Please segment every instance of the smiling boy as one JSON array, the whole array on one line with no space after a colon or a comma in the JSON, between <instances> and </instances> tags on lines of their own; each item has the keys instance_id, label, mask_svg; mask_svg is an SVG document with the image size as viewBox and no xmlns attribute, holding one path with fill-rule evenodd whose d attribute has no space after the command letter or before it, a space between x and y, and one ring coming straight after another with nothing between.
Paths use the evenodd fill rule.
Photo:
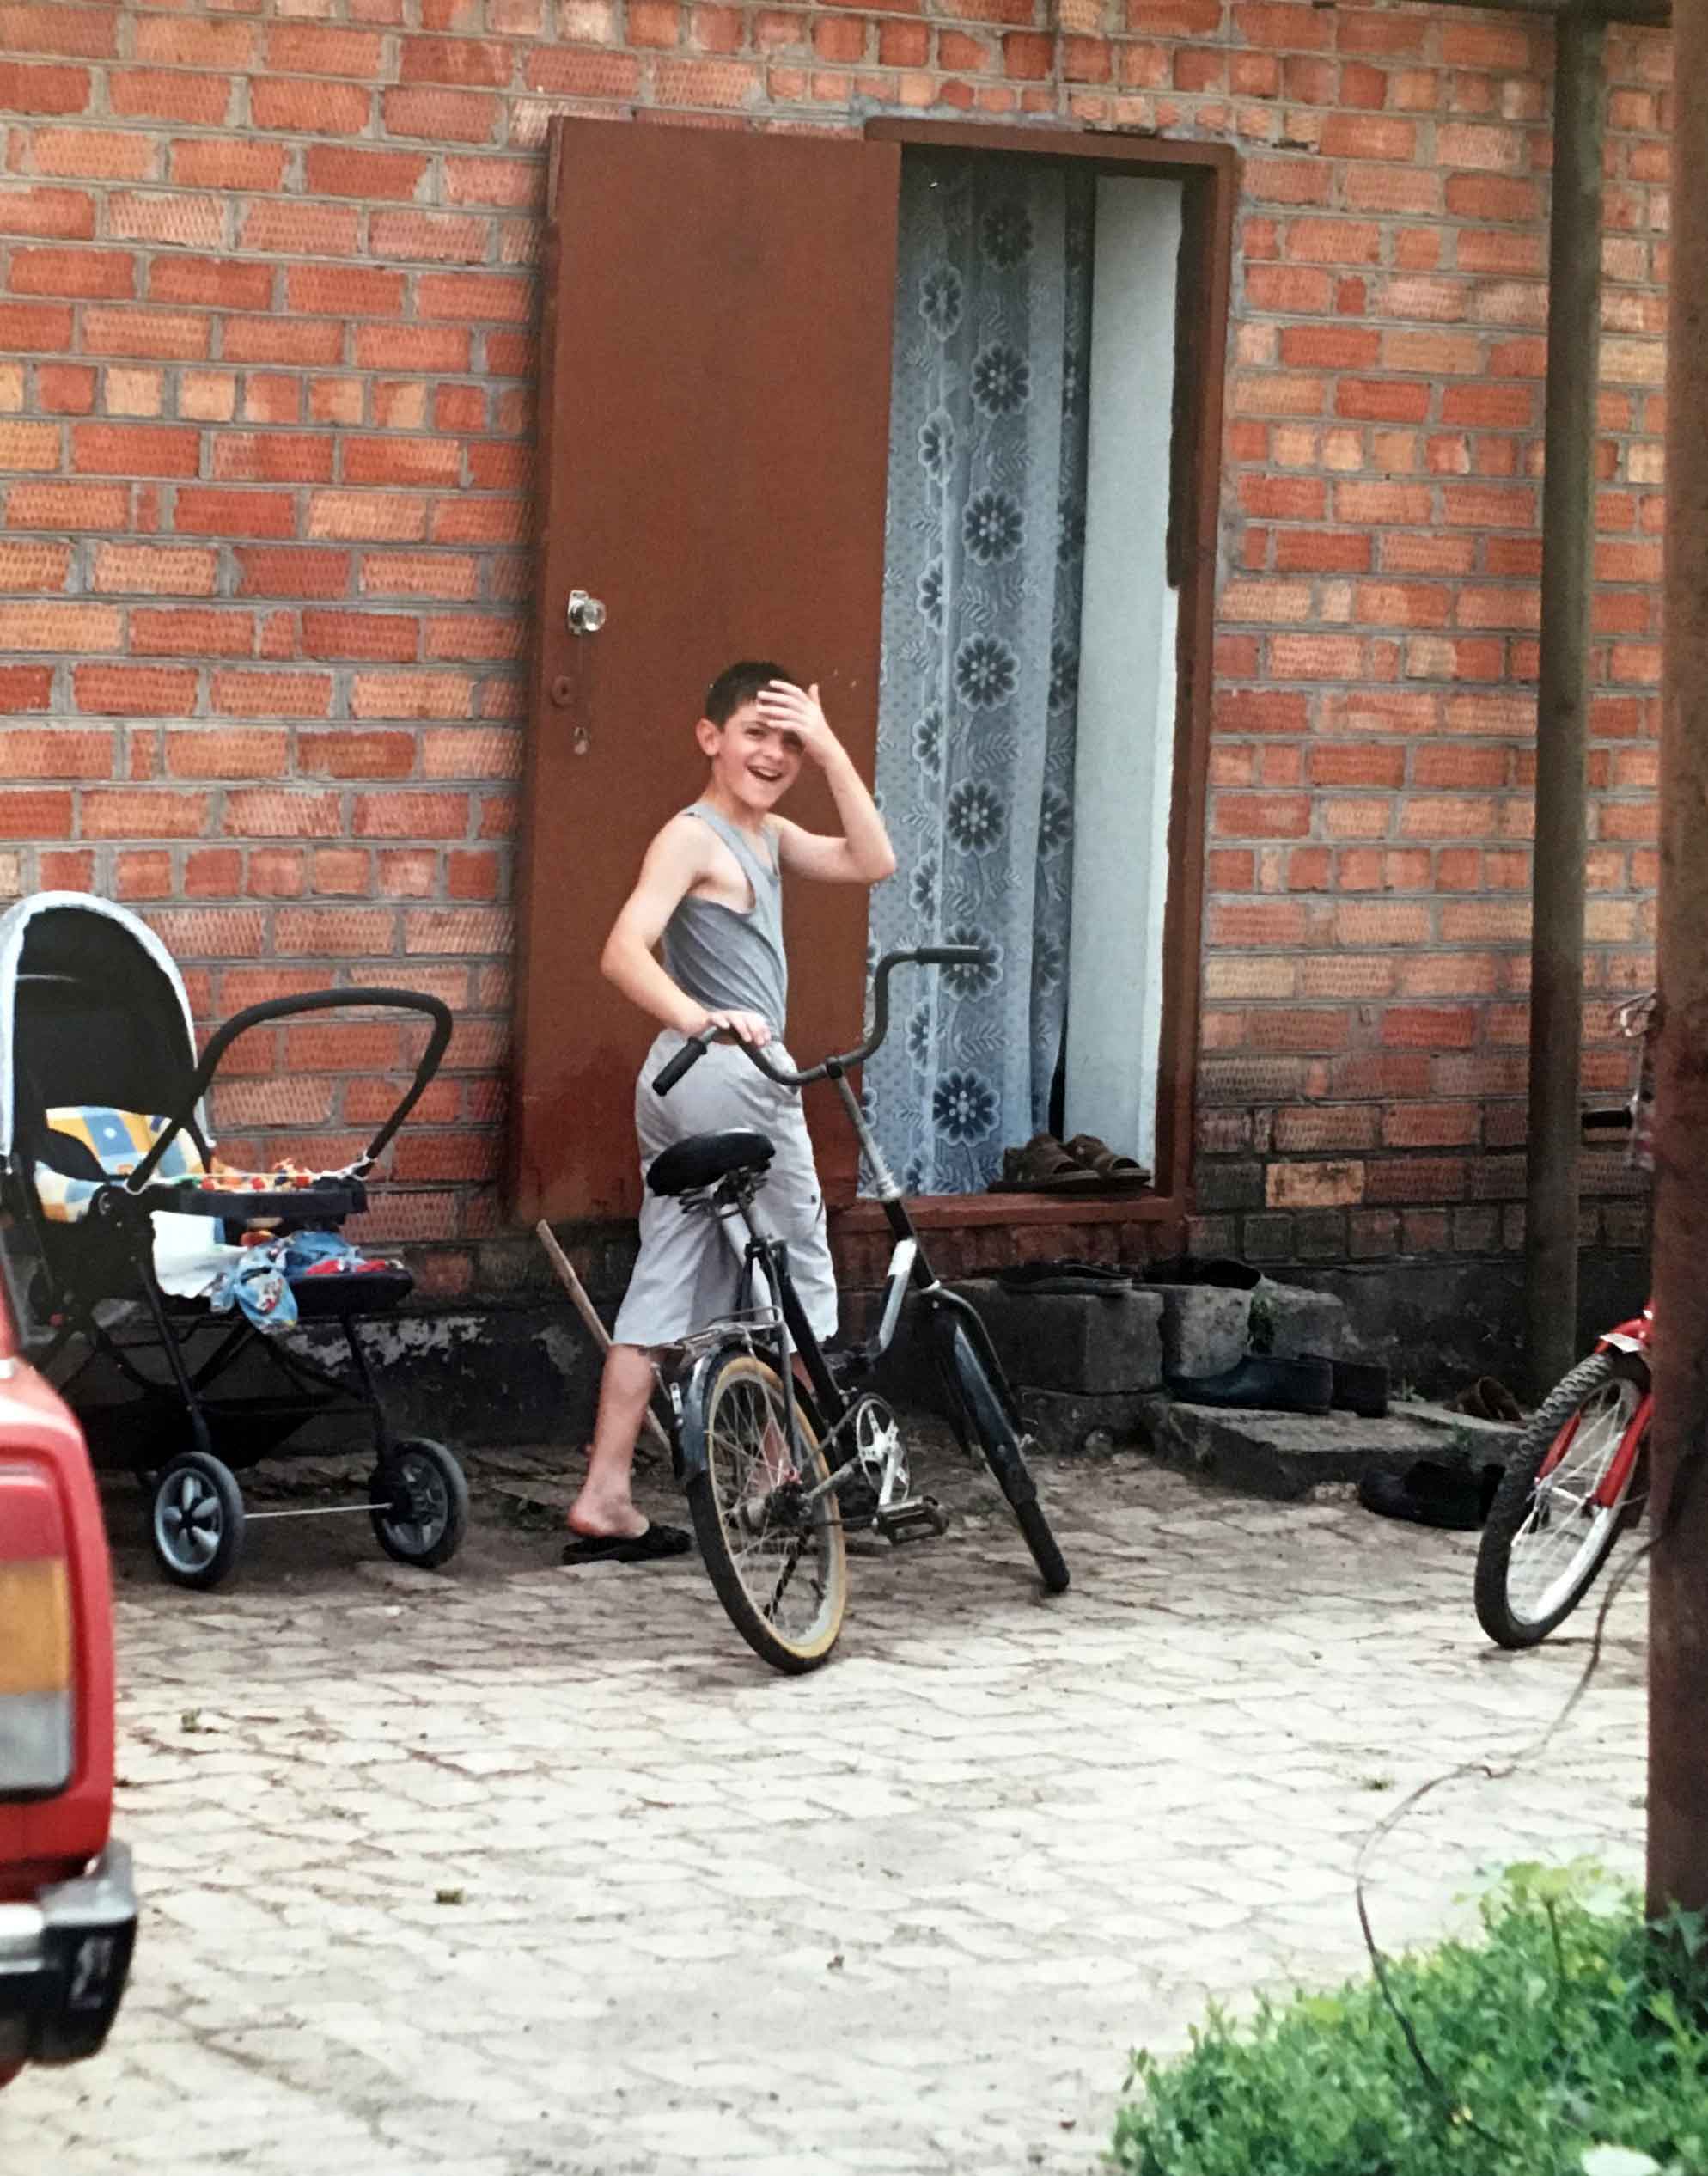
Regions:
<instances>
[{"instance_id":1,"label":"smiling boy","mask_svg":"<svg viewBox=\"0 0 1708 2176\"><path fill-rule=\"evenodd\" d=\"M893 874L896 860L873 798L825 718L816 684L804 689L775 663L747 661L728 667L710 687L695 735L711 767L703 796L657 833L604 948L601 971L627 997L662 1024L637 1082L636 1118L643 1170L677 1139L737 1127L766 1134L777 1148L757 1208L766 1225L789 1243L790 1272L814 1331L822 1340L836 1328L836 1296L823 1207L798 1094L766 1080L735 1046L776 1044L782 1065L788 988L781 914L781 872L818 881L871 885ZM642 1562L686 1551L690 1537L680 1529L650 1524L631 1501L633 1447L654 1383L652 1352L727 1312L735 1302L738 1262L720 1219L684 1213L680 1202L643 1192L639 1255L605 1367L586 1480L569 1513L565 1562ZM813 834L773 811L808 761L822 770L843 828L839 837ZM650 1081L686 1040L711 1026L724 1036L666 1100L653 1092Z\"/></svg>"}]
</instances>

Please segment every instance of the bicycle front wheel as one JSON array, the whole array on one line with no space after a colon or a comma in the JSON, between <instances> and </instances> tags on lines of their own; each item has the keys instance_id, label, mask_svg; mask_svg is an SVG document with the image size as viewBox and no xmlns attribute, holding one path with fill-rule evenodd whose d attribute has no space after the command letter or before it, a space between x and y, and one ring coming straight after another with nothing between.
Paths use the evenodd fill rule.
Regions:
<instances>
[{"instance_id":1,"label":"bicycle front wheel","mask_svg":"<svg viewBox=\"0 0 1708 2176\"><path fill-rule=\"evenodd\" d=\"M757 1654L780 1672L802 1674L826 1660L839 1633L846 1604L846 1552L839 1502L834 1490L812 1494L827 1478L827 1464L804 1409L796 1402L796 1442L790 1444L783 1388L775 1369L748 1352L733 1352L717 1364L705 1380L698 1422L707 1464L688 1485L687 1500L701 1552L715 1590L736 1629Z\"/></svg>"},{"instance_id":2,"label":"bicycle front wheel","mask_svg":"<svg viewBox=\"0 0 1708 2176\"><path fill-rule=\"evenodd\" d=\"M1597 1576L1620 1530L1641 1447L1631 1439L1649 1390L1649 1369L1637 1354L1599 1353L1586 1360L1563 1378L1529 1422L1504 1475L1484 1530L1477 1562L1474 1596L1479 1623L1496 1643L1515 1650L1537 1645L1571 1612ZM1624 1477L1611 1501L1598 1501L1603 1483L1622 1451L1626 1453Z\"/></svg>"},{"instance_id":3,"label":"bicycle front wheel","mask_svg":"<svg viewBox=\"0 0 1708 2176\"><path fill-rule=\"evenodd\" d=\"M960 1390L987 1464L1012 1511L1048 1593L1060 1593L1069 1587L1071 1574L1038 1497L1013 1421L965 1329L957 1323L953 1332L952 1353Z\"/></svg>"}]
</instances>

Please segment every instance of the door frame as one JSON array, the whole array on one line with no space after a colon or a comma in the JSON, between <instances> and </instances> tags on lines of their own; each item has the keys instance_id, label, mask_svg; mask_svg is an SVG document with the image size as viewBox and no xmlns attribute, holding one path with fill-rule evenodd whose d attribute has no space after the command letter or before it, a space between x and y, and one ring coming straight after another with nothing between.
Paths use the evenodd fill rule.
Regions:
<instances>
[{"instance_id":1,"label":"door frame","mask_svg":"<svg viewBox=\"0 0 1708 2176\"><path fill-rule=\"evenodd\" d=\"M1126 1200L1077 1201L1059 1195L931 1196L909 1205L922 1227L940 1229L996 1225L1180 1223L1190 1213L1206 843L1205 835L1211 717L1224 393L1239 158L1231 144L1150 139L1057 125L1012 126L874 117L863 131L871 139L993 155L1092 161L1101 171L1183 181L1182 299L1177 321L1174 428L1188 449L1184 475L1171 507L1171 557L1180 590L1174 756L1169 816L1155 1193ZM863 1201L831 1210L835 1230L853 1232L882 1226L881 1204Z\"/></svg>"}]
</instances>

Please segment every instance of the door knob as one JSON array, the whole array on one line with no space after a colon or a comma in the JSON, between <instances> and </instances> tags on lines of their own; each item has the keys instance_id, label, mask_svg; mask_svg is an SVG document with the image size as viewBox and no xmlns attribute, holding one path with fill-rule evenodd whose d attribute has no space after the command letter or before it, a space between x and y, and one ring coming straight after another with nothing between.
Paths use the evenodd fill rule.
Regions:
<instances>
[{"instance_id":1,"label":"door knob","mask_svg":"<svg viewBox=\"0 0 1708 2176\"><path fill-rule=\"evenodd\" d=\"M576 589L570 591L566 609L567 622L570 633L577 635L590 635L598 633L604 627L606 608L602 602L583 590Z\"/></svg>"}]
</instances>

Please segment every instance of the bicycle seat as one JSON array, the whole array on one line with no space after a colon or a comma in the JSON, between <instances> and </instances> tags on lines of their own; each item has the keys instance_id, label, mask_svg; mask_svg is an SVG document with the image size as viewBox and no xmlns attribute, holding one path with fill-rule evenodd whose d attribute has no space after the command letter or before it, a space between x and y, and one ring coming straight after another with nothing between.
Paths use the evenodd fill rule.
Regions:
<instances>
[{"instance_id":1,"label":"bicycle seat","mask_svg":"<svg viewBox=\"0 0 1708 2176\"><path fill-rule=\"evenodd\" d=\"M691 1136L674 1144L655 1160L646 1174L649 1190L663 1196L679 1195L714 1184L718 1180L741 1171L762 1171L775 1154L774 1144L768 1137L752 1130L734 1130Z\"/></svg>"}]
</instances>

